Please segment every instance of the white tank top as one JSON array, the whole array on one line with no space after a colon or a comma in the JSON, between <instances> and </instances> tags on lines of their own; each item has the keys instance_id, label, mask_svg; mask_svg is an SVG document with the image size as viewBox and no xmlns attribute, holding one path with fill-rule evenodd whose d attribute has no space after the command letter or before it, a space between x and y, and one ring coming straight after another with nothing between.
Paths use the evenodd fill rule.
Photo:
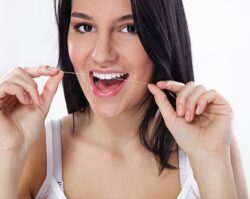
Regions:
<instances>
[{"instance_id":1,"label":"white tank top","mask_svg":"<svg viewBox=\"0 0 250 199\"><path fill-rule=\"evenodd\" d=\"M63 183L62 178L62 172L61 149L61 135L60 120L53 120L45 122L46 132L46 143L47 165L47 172L46 177L35 198L36 199L67 199L64 193ZM178 152L179 158L180 177L181 187L181 191L176 199L200 199L200 196L198 188L197 183L194 178L193 173L188 158L185 154L183 150L179 148Z\"/></svg>"}]
</instances>

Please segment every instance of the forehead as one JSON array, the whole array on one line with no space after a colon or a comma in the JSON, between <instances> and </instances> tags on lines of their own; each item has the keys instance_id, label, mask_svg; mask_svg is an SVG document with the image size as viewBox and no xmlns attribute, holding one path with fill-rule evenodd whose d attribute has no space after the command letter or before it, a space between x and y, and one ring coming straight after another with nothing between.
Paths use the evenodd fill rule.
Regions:
<instances>
[{"instance_id":1,"label":"forehead","mask_svg":"<svg viewBox=\"0 0 250 199\"><path fill-rule=\"evenodd\" d=\"M122 14L131 14L132 12L131 4L130 0L72 0L72 12L83 12L89 15L94 16L99 16L97 15L106 16L115 16L113 17L119 16Z\"/></svg>"}]
</instances>

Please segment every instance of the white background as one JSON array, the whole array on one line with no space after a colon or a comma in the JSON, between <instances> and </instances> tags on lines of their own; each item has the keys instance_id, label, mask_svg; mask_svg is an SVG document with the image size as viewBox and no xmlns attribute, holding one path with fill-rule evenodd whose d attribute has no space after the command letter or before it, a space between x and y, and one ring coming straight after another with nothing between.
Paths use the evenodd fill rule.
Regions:
<instances>
[{"instance_id":1,"label":"white background","mask_svg":"<svg viewBox=\"0 0 250 199\"><path fill-rule=\"evenodd\" d=\"M248 190L250 190L250 157L248 153L250 152L250 137L249 133L250 115L250 91L249 87L250 57L250 0L184 0L185 7L191 35L195 74L197 83L203 84L209 88L215 88L225 96L231 103L235 112L234 127L234 131L237 137L241 152L246 176L248 183ZM56 66L58 50L57 49L57 31L55 23L52 0L0 0L0 77L1 77L16 66L36 66L45 64ZM66 107L62 91L62 87L60 87L53 102L48 118L59 118L66 113ZM37 80L40 90L47 78L41 78Z\"/></svg>"}]
</instances>

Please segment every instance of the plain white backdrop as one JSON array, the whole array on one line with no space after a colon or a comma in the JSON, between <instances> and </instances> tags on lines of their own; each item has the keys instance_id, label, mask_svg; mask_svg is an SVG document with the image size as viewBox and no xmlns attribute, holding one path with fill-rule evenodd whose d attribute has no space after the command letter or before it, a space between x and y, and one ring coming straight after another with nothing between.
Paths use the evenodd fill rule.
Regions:
<instances>
[{"instance_id":1,"label":"plain white backdrop","mask_svg":"<svg viewBox=\"0 0 250 199\"><path fill-rule=\"evenodd\" d=\"M248 185L248 189L250 193L250 157L248 153L250 152L250 88L249 90L250 68L250 0L184 0L185 7L191 36L193 55L196 82L204 85L208 88L214 88L224 95L231 103L235 111L234 130L239 144ZM37 66L45 64L55 66L57 65L58 46L57 41L57 29L54 16L53 4L53 0L0 0L0 78L5 74L16 66ZM47 119L58 118L67 113L61 85L54 99ZM40 91L47 78L40 78L36 80L39 84Z\"/></svg>"}]
</instances>

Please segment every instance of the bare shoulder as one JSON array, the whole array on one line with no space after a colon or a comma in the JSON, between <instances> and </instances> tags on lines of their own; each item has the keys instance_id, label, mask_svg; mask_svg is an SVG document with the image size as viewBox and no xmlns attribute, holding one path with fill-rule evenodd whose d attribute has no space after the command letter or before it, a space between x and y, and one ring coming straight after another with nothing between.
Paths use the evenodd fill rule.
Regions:
<instances>
[{"instance_id":1,"label":"bare shoulder","mask_svg":"<svg viewBox=\"0 0 250 199\"><path fill-rule=\"evenodd\" d=\"M34 197L39 190L46 176L46 137L45 128L43 128L39 138L38 139L31 147L27 155L27 157L23 171L20 178L19 188L18 193L18 197L19 199L23 199L34 198Z\"/></svg>"},{"instance_id":2,"label":"bare shoulder","mask_svg":"<svg viewBox=\"0 0 250 199\"><path fill-rule=\"evenodd\" d=\"M235 184L238 196L238 198L243 198L241 199L248 198L246 183L244 172L244 167L243 169L242 161L239 148L237 142L236 137L237 136L233 135L230 152L231 156L231 160L233 171Z\"/></svg>"},{"instance_id":3,"label":"bare shoulder","mask_svg":"<svg viewBox=\"0 0 250 199\"><path fill-rule=\"evenodd\" d=\"M70 136L73 129L73 118L72 114L70 114L62 118L61 119L60 121L61 125L61 132L62 138L63 140L69 136Z\"/></svg>"},{"instance_id":4,"label":"bare shoulder","mask_svg":"<svg viewBox=\"0 0 250 199\"><path fill-rule=\"evenodd\" d=\"M22 174L21 174L18 193L18 199L25 199L34 198L35 196L38 192L44 181L46 177L47 169L46 148L46 135L45 128L43 128L39 138L38 139L31 147L28 154ZM69 123L71 115L67 115L60 119L63 129L68 128ZM64 139L62 140L68 140L63 135ZM65 130L61 132L66 132Z\"/></svg>"}]
</instances>

